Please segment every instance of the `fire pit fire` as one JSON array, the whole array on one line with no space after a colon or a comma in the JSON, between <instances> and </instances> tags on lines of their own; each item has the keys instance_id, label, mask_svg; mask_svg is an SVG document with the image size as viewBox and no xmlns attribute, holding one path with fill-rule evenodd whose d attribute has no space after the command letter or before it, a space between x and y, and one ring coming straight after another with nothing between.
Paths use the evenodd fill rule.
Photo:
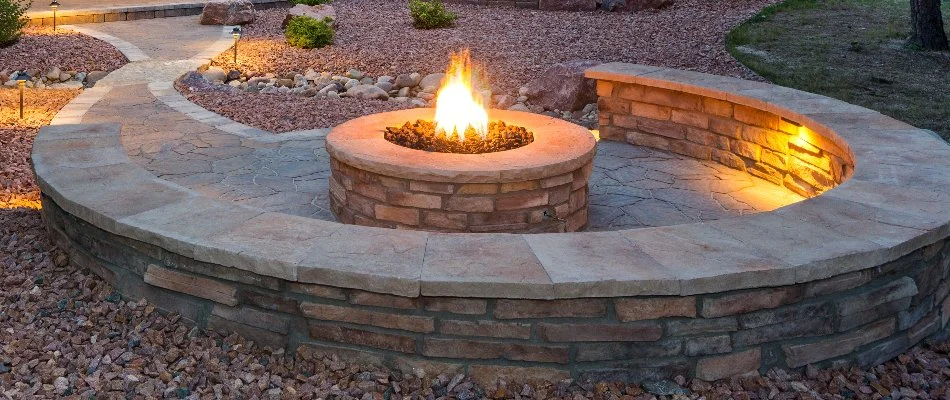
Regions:
<instances>
[{"instance_id":1,"label":"fire pit fire","mask_svg":"<svg viewBox=\"0 0 950 400\"><path fill-rule=\"evenodd\" d=\"M454 56L438 95L435 109L413 109L365 116L337 126L327 136L326 147L331 159L330 203L332 211L340 222L380 227L455 232L563 232L584 229L588 220L588 179L591 173L596 141L589 130L565 121L533 113L486 109L473 81L473 68L467 50Z\"/></svg>"},{"instance_id":2,"label":"fire pit fire","mask_svg":"<svg viewBox=\"0 0 950 400\"><path fill-rule=\"evenodd\" d=\"M434 121L418 120L414 122L407 122L400 127L387 127L384 137L390 142L406 147L419 150L450 153L477 154L515 149L531 143L534 139L533 134L522 127L508 125L503 121L489 121L488 113L481 95L474 90L473 77L474 70L468 50L464 50L457 54L454 54L443 85L437 96Z\"/></svg>"}]
</instances>

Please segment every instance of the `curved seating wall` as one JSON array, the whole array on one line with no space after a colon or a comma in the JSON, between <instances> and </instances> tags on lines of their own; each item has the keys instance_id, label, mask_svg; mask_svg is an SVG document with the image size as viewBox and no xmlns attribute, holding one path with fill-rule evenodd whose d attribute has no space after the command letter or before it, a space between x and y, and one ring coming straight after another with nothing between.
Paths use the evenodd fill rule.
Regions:
<instances>
[{"instance_id":1,"label":"curved seating wall","mask_svg":"<svg viewBox=\"0 0 950 400\"><path fill-rule=\"evenodd\" d=\"M822 140L808 141L842 169L820 169L839 185L820 195L773 212L703 223L624 231L533 235L427 233L355 226L268 212L206 197L153 176L128 160L116 125L67 125L44 128L35 141L32 160L44 200L43 215L57 243L70 251L73 261L94 271L130 298L147 298L162 309L177 312L200 327L240 332L263 344L305 351L341 353L350 359L445 371L465 371L487 384L496 377L590 378L636 381L678 374L714 379L768 368L877 363L944 329L950 312L948 221L950 149L938 138L881 114L832 99L770 85L696 73L624 64L608 64L591 71L608 101L622 95L624 84L678 96L690 95L732 103L734 120L739 106L803 126ZM674 143L645 138L665 132L623 127L618 114L607 111L604 138L623 138L639 144ZM757 160L742 158L744 169L755 168ZM789 135L778 128L769 135Z\"/></svg>"}]
</instances>

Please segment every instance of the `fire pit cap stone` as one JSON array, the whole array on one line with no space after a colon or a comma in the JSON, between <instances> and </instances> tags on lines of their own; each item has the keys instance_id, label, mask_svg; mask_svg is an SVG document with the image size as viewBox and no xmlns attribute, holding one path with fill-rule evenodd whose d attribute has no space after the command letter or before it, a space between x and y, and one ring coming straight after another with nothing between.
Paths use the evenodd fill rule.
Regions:
<instances>
[{"instance_id":1,"label":"fire pit cap stone","mask_svg":"<svg viewBox=\"0 0 950 400\"><path fill-rule=\"evenodd\" d=\"M383 139L383 130L390 126L398 126L421 119L430 121L434 116L434 109L412 109L376 114L352 120L333 129L327 137L326 149L333 158L360 169L399 178L429 181L450 181L460 183L488 183L511 182L539 179L574 171L591 162L595 154L596 140L589 130L548 116L506 110L489 110L490 120L501 120L508 124L521 126L534 133L535 139L531 144L512 150L481 154L461 154L429 152L402 147Z\"/></svg>"}]
</instances>

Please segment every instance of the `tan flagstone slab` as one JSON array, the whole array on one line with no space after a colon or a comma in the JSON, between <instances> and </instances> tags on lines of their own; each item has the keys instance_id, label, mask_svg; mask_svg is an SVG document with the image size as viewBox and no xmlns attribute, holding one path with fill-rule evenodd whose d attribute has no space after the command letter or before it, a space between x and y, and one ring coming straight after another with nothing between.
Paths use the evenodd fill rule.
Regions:
<instances>
[{"instance_id":1,"label":"tan flagstone slab","mask_svg":"<svg viewBox=\"0 0 950 400\"><path fill-rule=\"evenodd\" d=\"M792 266L798 277L804 275L809 276L808 280L828 277L889 262L889 256L898 257L885 253L885 246L859 237L853 237L795 218L789 218L788 214L766 213L738 218L710 222L709 225L729 237L735 238L751 248L757 249Z\"/></svg>"},{"instance_id":2,"label":"tan flagstone slab","mask_svg":"<svg viewBox=\"0 0 950 400\"><path fill-rule=\"evenodd\" d=\"M188 197L180 201L121 219L117 226L117 233L148 243L153 243L172 252L194 259L198 243L214 235L229 231L255 217L264 214L261 210L232 203L219 201L204 197Z\"/></svg>"},{"instance_id":3,"label":"tan flagstone slab","mask_svg":"<svg viewBox=\"0 0 950 400\"><path fill-rule=\"evenodd\" d=\"M298 281L353 288L408 297L418 297L420 289L420 279L427 240L430 234L426 232L394 230L347 225L321 221L323 224L339 226L338 230L328 237L323 237L310 245L309 252L300 263Z\"/></svg>"},{"instance_id":4,"label":"tan flagstone slab","mask_svg":"<svg viewBox=\"0 0 950 400\"><path fill-rule=\"evenodd\" d=\"M593 297L627 295L679 295L679 285L677 275L643 252L617 231L575 234L531 234L523 236L543 266L554 285L555 292L565 297Z\"/></svg>"},{"instance_id":5,"label":"tan flagstone slab","mask_svg":"<svg viewBox=\"0 0 950 400\"><path fill-rule=\"evenodd\" d=\"M247 220L229 231L211 236L197 242L195 257L201 261L235 267L263 275L276 277L293 281L297 279L298 266L311 250L311 246L320 239L329 237L334 231L340 228L338 224L285 214L268 212Z\"/></svg>"},{"instance_id":6,"label":"tan flagstone slab","mask_svg":"<svg viewBox=\"0 0 950 400\"><path fill-rule=\"evenodd\" d=\"M509 297L516 293L527 298L544 298L553 297L553 283L541 263L534 254L522 235L504 234L448 234L440 233L431 235L426 246L425 258L423 265L421 293L426 296L446 296L485 297L498 296Z\"/></svg>"},{"instance_id":7,"label":"tan flagstone slab","mask_svg":"<svg viewBox=\"0 0 950 400\"><path fill-rule=\"evenodd\" d=\"M625 231L620 232L643 251L669 270L677 274L681 283L680 295L687 295L768 286L788 285L794 283L794 271L789 264L741 241L728 236L704 223L691 224Z\"/></svg>"}]
</instances>

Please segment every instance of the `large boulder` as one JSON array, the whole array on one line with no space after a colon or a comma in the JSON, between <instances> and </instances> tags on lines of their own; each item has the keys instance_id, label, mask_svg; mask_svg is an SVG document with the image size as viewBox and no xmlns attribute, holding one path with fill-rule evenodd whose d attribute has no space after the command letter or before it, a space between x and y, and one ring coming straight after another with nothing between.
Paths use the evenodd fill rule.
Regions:
<instances>
[{"instance_id":1,"label":"large boulder","mask_svg":"<svg viewBox=\"0 0 950 400\"><path fill-rule=\"evenodd\" d=\"M256 17L253 4L250 0L217 0L207 3L204 7L200 19L200 24L205 25L240 25L249 23L254 21Z\"/></svg>"},{"instance_id":2,"label":"large boulder","mask_svg":"<svg viewBox=\"0 0 950 400\"><path fill-rule=\"evenodd\" d=\"M597 7L597 0L539 0L539 9L546 11L594 11Z\"/></svg>"},{"instance_id":3,"label":"large boulder","mask_svg":"<svg viewBox=\"0 0 950 400\"><path fill-rule=\"evenodd\" d=\"M284 29L292 18L300 16L310 17L319 20L331 19L330 25L336 29L337 23L337 16L334 7L326 4L320 5L310 6L303 4L298 4L288 10L288 13L283 22L282 26Z\"/></svg>"},{"instance_id":4,"label":"large boulder","mask_svg":"<svg viewBox=\"0 0 950 400\"><path fill-rule=\"evenodd\" d=\"M549 110L572 111L580 110L587 104L596 102L596 81L584 78L584 70L601 64L600 62L588 60L576 60L554 65L537 78L529 83L524 94L532 105L537 105Z\"/></svg>"}]
</instances>

